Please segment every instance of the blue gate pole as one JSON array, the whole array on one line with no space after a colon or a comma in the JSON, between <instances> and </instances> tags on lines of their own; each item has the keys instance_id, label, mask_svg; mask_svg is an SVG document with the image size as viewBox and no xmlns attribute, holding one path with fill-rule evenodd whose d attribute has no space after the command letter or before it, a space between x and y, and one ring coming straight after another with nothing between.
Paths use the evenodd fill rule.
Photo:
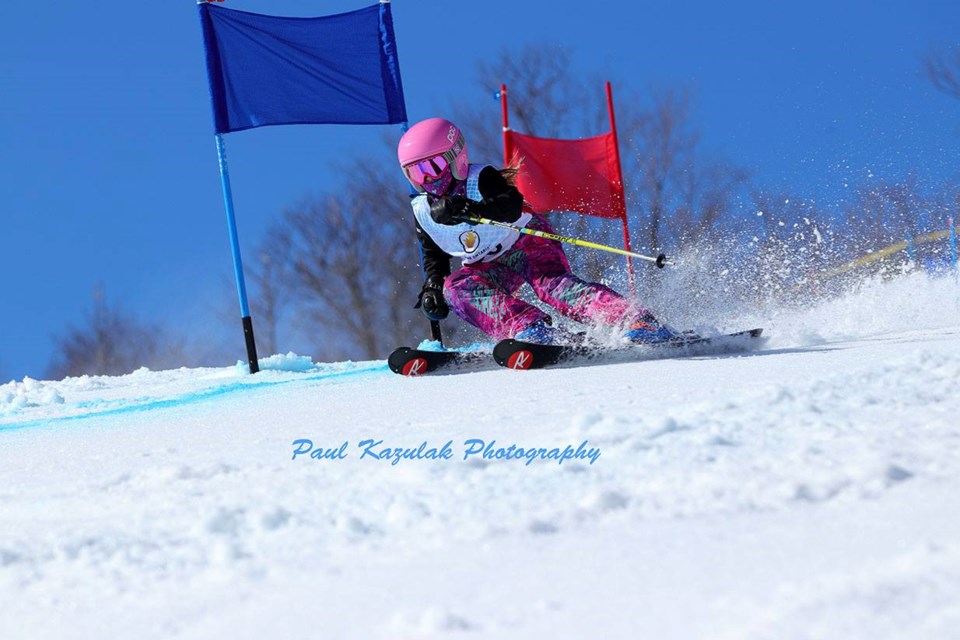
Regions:
<instances>
[{"instance_id":1,"label":"blue gate pole","mask_svg":"<svg viewBox=\"0 0 960 640\"><path fill-rule=\"evenodd\" d=\"M249 369L251 374L258 372L259 368L252 322L249 311L237 229L225 148L222 136L219 132L215 135L224 200L235 275L240 304L243 330L245 339Z\"/></svg>"}]
</instances>

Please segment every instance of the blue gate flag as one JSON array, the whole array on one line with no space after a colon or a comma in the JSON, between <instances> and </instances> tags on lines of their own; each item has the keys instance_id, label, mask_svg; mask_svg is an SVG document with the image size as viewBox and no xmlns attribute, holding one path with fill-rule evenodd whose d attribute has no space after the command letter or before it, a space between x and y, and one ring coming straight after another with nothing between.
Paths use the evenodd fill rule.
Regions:
<instances>
[{"instance_id":1,"label":"blue gate flag","mask_svg":"<svg viewBox=\"0 0 960 640\"><path fill-rule=\"evenodd\" d=\"M220 134L269 125L292 124L398 124L407 119L389 1L348 13L312 18L279 17L228 9L204 2L199 4L216 133Z\"/></svg>"}]
</instances>

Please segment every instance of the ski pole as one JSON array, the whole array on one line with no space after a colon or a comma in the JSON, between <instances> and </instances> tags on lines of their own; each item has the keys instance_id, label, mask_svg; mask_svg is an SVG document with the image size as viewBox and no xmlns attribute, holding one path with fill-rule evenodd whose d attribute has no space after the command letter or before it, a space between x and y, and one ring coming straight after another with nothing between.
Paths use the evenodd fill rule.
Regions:
<instances>
[{"instance_id":1,"label":"ski pole","mask_svg":"<svg viewBox=\"0 0 960 640\"><path fill-rule=\"evenodd\" d=\"M673 265L674 263L667 260L666 255L662 253L655 257L648 256L614 247L575 238L568 237L533 229L522 228L509 224L481 217L465 216L459 216L460 220L475 224L485 224L509 229L521 233L558 241L584 247L596 249L640 259L654 263L657 267L662 269L667 264Z\"/></svg>"}]
</instances>

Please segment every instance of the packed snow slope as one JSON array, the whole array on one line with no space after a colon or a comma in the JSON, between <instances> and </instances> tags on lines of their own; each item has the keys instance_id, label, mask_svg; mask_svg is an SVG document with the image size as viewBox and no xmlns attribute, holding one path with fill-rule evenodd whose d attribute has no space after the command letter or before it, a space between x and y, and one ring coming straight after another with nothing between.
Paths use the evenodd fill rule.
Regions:
<instances>
[{"instance_id":1,"label":"packed snow slope","mask_svg":"<svg viewBox=\"0 0 960 640\"><path fill-rule=\"evenodd\" d=\"M840 300L814 308L744 317L728 330L764 325L770 338L757 352L520 372L498 369L411 379L392 375L382 361L320 365L292 355L271 358L256 377L235 368L132 373L124 377L11 382L0 387L0 638L71 638L960 638L960 319L956 281L916 275L865 287ZM372 449L450 446L451 459L379 459L362 455L363 440L383 441ZM534 452L533 460L467 456L475 441ZM329 458L294 455L309 440ZM579 459L555 459L585 443Z\"/></svg>"}]
</instances>

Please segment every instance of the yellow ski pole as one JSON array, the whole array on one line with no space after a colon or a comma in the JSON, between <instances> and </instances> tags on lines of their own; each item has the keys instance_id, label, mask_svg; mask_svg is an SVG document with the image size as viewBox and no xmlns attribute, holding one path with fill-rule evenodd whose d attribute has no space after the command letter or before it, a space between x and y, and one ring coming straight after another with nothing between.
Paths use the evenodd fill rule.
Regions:
<instances>
[{"instance_id":1,"label":"yellow ski pole","mask_svg":"<svg viewBox=\"0 0 960 640\"><path fill-rule=\"evenodd\" d=\"M521 233L558 241L584 247L596 249L653 262L659 269L668 264L673 265L674 263L667 260L666 256L662 253L655 257L648 256L601 244L575 238L568 237L533 229L522 228L509 224L485 218L466 215L457 219L474 224L485 224L509 229Z\"/></svg>"}]
</instances>

